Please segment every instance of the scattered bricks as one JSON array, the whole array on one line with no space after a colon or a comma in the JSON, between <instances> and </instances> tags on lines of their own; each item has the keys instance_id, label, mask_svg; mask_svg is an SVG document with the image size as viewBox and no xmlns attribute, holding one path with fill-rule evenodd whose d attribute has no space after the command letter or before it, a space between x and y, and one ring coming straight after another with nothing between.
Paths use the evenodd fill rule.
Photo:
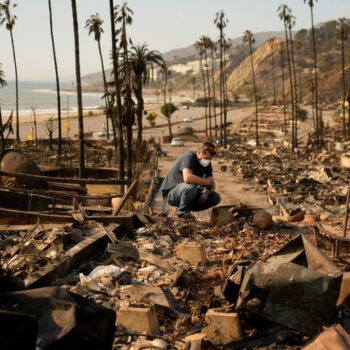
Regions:
<instances>
[{"instance_id":1,"label":"scattered bricks","mask_svg":"<svg viewBox=\"0 0 350 350\"><path fill-rule=\"evenodd\" d=\"M155 311L153 307L121 307L117 312L117 324L126 328L129 332L134 333L150 335L158 333L159 329L159 325L157 317Z\"/></svg>"},{"instance_id":2,"label":"scattered bricks","mask_svg":"<svg viewBox=\"0 0 350 350\"><path fill-rule=\"evenodd\" d=\"M231 213L229 212L227 207L214 207L211 212L210 223L211 226L222 226L226 225L231 222L235 219L235 216Z\"/></svg>"},{"instance_id":3,"label":"scattered bricks","mask_svg":"<svg viewBox=\"0 0 350 350\"><path fill-rule=\"evenodd\" d=\"M206 334L208 339L212 341L215 344L220 345L224 345L234 340L238 339L242 337L242 328L240 319L237 313L226 313L218 311L214 309L209 309L206 314L205 321L209 325L202 329L202 333Z\"/></svg>"},{"instance_id":4,"label":"scattered bricks","mask_svg":"<svg viewBox=\"0 0 350 350\"><path fill-rule=\"evenodd\" d=\"M197 266L201 263L205 263L207 260L206 254L204 246L201 245L196 243L182 243L176 247L176 256L180 259L188 262L192 264Z\"/></svg>"},{"instance_id":5,"label":"scattered bricks","mask_svg":"<svg viewBox=\"0 0 350 350\"><path fill-rule=\"evenodd\" d=\"M270 227L272 223L272 215L263 210L259 210L259 211L255 213L253 217L253 221L255 225L256 226L261 229L265 229Z\"/></svg>"}]
</instances>

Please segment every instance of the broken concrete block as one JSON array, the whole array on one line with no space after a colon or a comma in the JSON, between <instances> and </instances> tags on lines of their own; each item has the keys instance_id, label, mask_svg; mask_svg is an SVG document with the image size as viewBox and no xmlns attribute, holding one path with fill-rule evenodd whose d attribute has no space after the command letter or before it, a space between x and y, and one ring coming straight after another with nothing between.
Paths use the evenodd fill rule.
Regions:
<instances>
[{"instance_id":1,"label":"broken concrete block","mask_svg":"<svg viewBox=\"0 0 350 350\"><path fill-rule=\"evenodd\" d=\"M214 344L221 345L225 345L233 340L238 339L242 337L242 327L240 319L238 313L232 312L229 313L221 312L218 310L213 309L209 309L206 314L205 321L209 325L202 329L202 333L206 334L208 339L212 341Z\"/></svg>"},{"instance_id":2,"label":"broken concrete block","mask_svg":"<svg viewBox=\"0 0 350 350\"><path fill-rule=\"evenodd\" d=\"M206 254L204 246L201 245L196 243L182 243L176 247L176 256L180 259L188 262L192 264L197 266L201 263L205 263L207 260Z\"/></svg>"},{"instance_id":3,"label":"broken concrete block","mask_svg":"<svg viewBox=\"0 0 350 350\"><path fill-rule=\"evenodd\" d=\"M201 350L202 348L202 343L205 338L206 338L206 334L200 333L195 333L184 338L185 343L184 350Z\"/></svg>"},{"instance_id":4,"label":"broken concrete block","mask_svg":"<svg viewBox=\"0 0 350 350\"><path fill-rule=\"evenodd\" d=\"M155 310L153 307L121 307L117 312L117 325L122 326L132 333L145 334L150 335L158 333L159 329L159 325Z\"/></svg>"},{"instance_id":5,"label":"broken concrete block","mask_svg":"<svg viewBox=\"0 0 350 350\"><path fill-rule=\"evenodd\" d=\"M231 222L235 219L235 216L231 213L229 212L227 207L214 207L211 212L210 223L211 226L222 226L226 225Z\"/></svg>"},{"instance_id":6,"label":"broken concrete block","mask_svg":"<svg viewBox=\"0 0 350 350\"><path fill-rule=\"evenodd\" d=\"M261 229L265 229L270 227L272 223L272 215L263 210L260 210L254 214L253 218L253 222L255 225L256 226Z\"/></svg>"}]
</instances>

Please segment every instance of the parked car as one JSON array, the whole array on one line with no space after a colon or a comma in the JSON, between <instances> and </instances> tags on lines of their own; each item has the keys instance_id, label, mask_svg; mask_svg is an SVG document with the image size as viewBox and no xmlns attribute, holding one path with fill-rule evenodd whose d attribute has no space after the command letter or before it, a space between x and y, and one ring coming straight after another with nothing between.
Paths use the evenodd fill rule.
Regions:
<instances>
[{"instance_id":1,"label":"parked car","mask_svg":"<svg viewBox=\"0 0 350 350\"><path fill-rule=\"evenodd\" d=\"M107 131L106 129L102 129L100 130L95 134L99 137L106 137L107 135Z\"/></svg>"},{"instance_id":2,"label":"parked car","mask_svg":"<svg viewBox=\"0 0 350 350\"><path fill-rule=\"evenodd\" d=\"M173 138L171 142L171 146L174 147L183 147L184 145L184 141L180 138Z\"/></svg>"},{"instance_id":3,"label":"parked car","mask_svg":"<svg viewBox=\"0 0 350 350\"><path fill-rule=\"evenodd\" d=\"M185 117L184 120L185 123L191 123L193 120L193 118L191 117Z\"/></svg>"}]
</instances>

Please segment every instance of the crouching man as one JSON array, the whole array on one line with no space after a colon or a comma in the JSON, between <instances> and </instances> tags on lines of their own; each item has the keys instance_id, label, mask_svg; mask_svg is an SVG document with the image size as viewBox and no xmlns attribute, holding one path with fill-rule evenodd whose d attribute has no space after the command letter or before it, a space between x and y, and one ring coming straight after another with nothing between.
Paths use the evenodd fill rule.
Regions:
<instances>
[{"instance_id":1,"label":"crouching man","mask_svg":"<svg viewBox=\"0 0 350 350\"><path fill-rule=\"evenodd\" d=\"M216 155L215 145L206 141L203 145L194 151L190 151L182 155L177 159L164 180L160 189L164 199L172 206L177 207L176 215L180 218L194 218L189 211L202 211L212 207L220 203L221 197L215 190L215 183L213 178L211 162L212 157Z\"/></svg>"}]
</instances>

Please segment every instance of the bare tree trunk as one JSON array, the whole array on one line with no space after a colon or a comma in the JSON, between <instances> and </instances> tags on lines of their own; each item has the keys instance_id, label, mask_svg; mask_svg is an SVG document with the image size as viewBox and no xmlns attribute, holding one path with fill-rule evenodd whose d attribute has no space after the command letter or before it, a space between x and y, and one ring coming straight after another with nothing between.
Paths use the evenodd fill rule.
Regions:
<instances>
[{"instance_id":1,"label":"bare tree trunk","mask_svg":"<svg viewBox=\"0 0 350 350\"><path fill-rule=\"evenodd\" d=\"M200 56L200 68L202 73L203 87L204 92L205 116L205 126L206 136L208 136L208 121L207 104L207 100L206 85L204 71L203 69L202 54Z\"/></svg>"},{"instance_id":2,"label":"bare tree trunk","mask_svg":"<svg viewBox=\"0 0 350 350\"><path fill-rule=\"evenodd\" d=\"M310 5L311 15L312 30L313 44L313 53L314 59L315 89L315 112L317 129L316 130L316 139L318 146L320 143L320 139L322 131L321 129L323 124L321 119L320 118L318 108L319 110L318 103L319 94L318 91L318 81L317 60L316 48L315 33L313 15L313 11L311 6Z\"/></svg>"},{"instance_id":3,"label":"bare tree trunk","mask_svg":"<svg viewBox=\"0 0 350 350\"><path fill-rule=\"evenodd\" d=\"M209 136L211 142L212 140L212 116L211 109L212 111L211 102L211 93L210 84L209 69L208 58L207 54L207 50L206 49L204 50L205 54L206 68L207 68L206 72L207 78L207 85L208 97L208 101L209 117L208 115L209 123Z\"/></svg>"},{"instance_id":4,"label":"bare tree trunk","mask_svg":"<svg viewBox=\"0 0 350 350\"><path fill-rule=\"evenodd\" d=\"M13 36L12 29L10 29L10 33L12 48L13 57L15 70L15 82L16 102L16 139L18 143L20 142L19 125L19 102L18 83L18 73L17 66L15 49Z\"/></svg>"},{"instance_id":5,"label":"bare tree trunk","mask_svg":"<svg viewBox=\"0 0 350 350\"><path fill-rule=\"evenodd\" d=\"M52 44L53 53L55 70L56 82L57 101L58 119L58 143L57 154L59 155L61 154L62 144L62 136L61 115L61 108L60 89L60 85L59 81L58 68L56 55L54 38L53 31L52 15L51 0L48 0L49 9L50 25L51 40Z\"/></svg>"},{"instance_id":6,"label":"bare tree trunk","mask_svg":"<svg viewBox=\"0 0 350 350\"><path fill-rule=\"evenodd\" d=\"M343 135L344 141L348 135L348 139L350 137L349 133L347 136L345 117L345 110L346 92L345 73L345 61L344 42L344 30L342 27L341 32L341 46L342 66L342 86L343 90L342 108L342 117Z\"/></svg>"},{"instance_id":7,"label":"bare tree trunk","mask_svg":"<svg viewBox=\"0 0 350 350\"><path fill-rule=\"evenodd\" d=\"M76 0L71 0L73 17L74 38L75 46L75 66L76 70L77 90L78 113L79 133L79 177L84 179L85 175L85 165L84 156L85 158L84 149L84 130L83 117L82 94L81 82L80 63L79 42L78 23L76 5Z\"/></svg>"},{"instance_id":8,"label":"bare tree trunk","mask_svg":"<svg viewBox=\"0 0 350 350\"><path fill-rule=\"evenodd\" d=\"M294 130L295 115L294 104L294 96L293 77L291 65L291 60L289 47L289 43L287 29L287 25L285 22L285 33L286 43L287 59L289 72L290 88L291 98L292 118L292 149L294 152L294 137L295 139Z\"/></svg>"},{"instance_id":9,"label":"bare tree trunk","mask_svg":"<svg viewBox=\"0 0 350 350\"><path fill-rule=\"evenodd\" d=\"M123 124L122 111L120 89L119 76L117 56L117 52L115 39L116 33L115 29L114 8L114 0L109 0L110 8L111 30L112 46L113 68L114 75L115 89L116 100L117 106L118 130L118 142L119 158L118 156L119 164L118 163L119 171L119 179L124 179L125 175L124 162L124 149L123 128Z\"/></svg>"},{"instance_id":10,"label":"bare tree trunk","mask_svg":"<svg viewBox=\"0 0 350 350\"><path fill-rule=\"evenodd\" d=\"M227 145L227 102L228 98L227 85L226 66L226 60L225 58L226 54L226 50L225 46L226 46L225 38L223 38L224 42L223 49L223 99L224 119L224 146L226 149Z\"/></svg>"},{"instance_id":11,"label":"bare tree trunk","mask_svg":"<svg viewBox=\"0 0 350 350\"><path fill-rule=\"evenodd\" d=\"M290 37L291 50L292 68L293 72L294 88L294 100L295 108L294 129L294 148L298 148L298 119L299 109L298 102L297 81L295 65L294 54L294 49L292 33L291 28L289 29Z\"/></svg>"},{"instance_id":12,"label":"bare tree trunk","mask_svg":"<svg viewBox=\"0 0 350 350\"><path fill-rule=\"evenodd\" d=\"M104 88L105 99L106 117L106 125L107 135L107 139L109 139L109 113L110 115L109 106L109 100L107 83L104 66L104 64L101 47L100 40L97 41L98 45L98 49L101 63L103 80ZM114 140L114 143L116 147L116 140Z\"/></svg>"},{"instance_id":13,"label":"bare tree trunk","mask_svg":"<svg viewBox=\"0 0 350 350\"><path fill-rule=\"evenodd\" d=\"M218 129L216 110L216 94L215 89L214 70L214 53L212 48L211 51L211 74L212 78L213 96L213 109L214 113L215 129L215 138L216 140L218 136L217 133L217 127Z\"/></svg>"},{"instance_id":14,"label":"bare tree trunk","mask_svg":"<svg viewBox=\"0 0 350 350\"><path fill-rule=\"evenodd\" d=\"M287 132L287 116L286 105L285 86L285 80L284 61L284 53L282 49L281 51L281 59L282 77L282 90L283 98L284 116L284 133L286 136Z\"/></svg>"},{"instance_id":15,"label":"bare tree trunk","mask_svg":"<svg viewBox=\"0 0 350 350\"><path fill-rule=\"evenodd\" d=\"M5 143L4 136L3 132L4 132L3 128L2 115L1 108L1 104L0 106L0 130L1 146L1 150L2 152L5 151Z\"/></svg>"},{"instance_id":16,"label":"bare tree trunk","mask_svg":"<svg viewBox=\"0 0 350 350\"><path fill-rule=\"evenodd\" d=\"M256 122L256 145L258 148L259 144L259 131L258 112L258 107L257 96L256 83L254 69L253 58L252 45L250 41L249 43L250 54L251 62L252 74L253 78L253 82L255 101Z\"/></svg>"}]
</instances>

